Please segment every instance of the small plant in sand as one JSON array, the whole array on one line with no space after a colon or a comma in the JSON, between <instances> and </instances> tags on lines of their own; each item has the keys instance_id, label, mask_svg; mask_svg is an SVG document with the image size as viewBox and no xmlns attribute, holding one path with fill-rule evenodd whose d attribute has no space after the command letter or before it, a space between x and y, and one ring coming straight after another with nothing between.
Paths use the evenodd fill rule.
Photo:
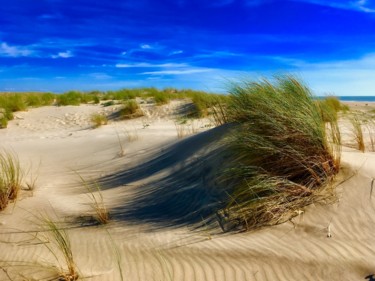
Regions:
<instances>
[{"instance_id":1,"label":"small plant in sand","mask_svg":"<svg viewBox=\"0 0 375 281\"><path fill-rule=\"evenodd\" d=\"M26 174L28 178L26 182L25 181L25 186L24 188L25 190L33 192L34 191L36 187L40 168L41 164L41 160L39 163L39 165L35 172L34 173L32 163L26 173Z\"/></svg>"},{"instance_id":2,"label":"small plant in sand","mask_svg":"<svg viewBox=\"0 0 375 281\"><path fill-rule=\"evenodd\" d=\"M120 135L116 129L116 133L117 137L120 150L118 154L120 158L121 157L125 156L125 149L124 149Z\"/></svg>"},{"instance_id":3,"label":"small plant in sand","mask_svg":"<svg viewBox=\"0 0 375 281\"><path fill-rule=\"evenodd\" d=\"M365 152L365 145L363 131L362 127L362 123L363 123L359 114L357 113L352 113L352 114L348 116L350 122L352 126L352 133L354 137L354 139L357 145L357 149L361 151L361 152Z\"/></svg>"},{"instance_id":4,"label":"small plant in sand","mask_svg":"<svg viewBox=\"0 0 375 281\"><path fill-rule=\"evenodd\" d=\"M2 210L6 207L9 202L16 199L21 188L22 181L23 177L23 172L20 165L18 157L16 154L8 152L2 152L0 155L0 210Z\"/></svg>"},{"instance_id":5,"label":"small plant in sand","mask_svg":"<svg viewBox=\"0 0 375 281\"><path fill-rule=\"evenodd\" d=\"M42 226L46 232L44 238L47 241L43 241L43 239L38 239L46 246L49 251L54 257L59 264L57 280L64 281L69 281L78 280L79 275L77 266L74 259L72 248L70 241L69 236L66 230L57 223L55 222L49 217L45 215L41 218ZM61 256L65 262L62 265L61 261Z\"/></svg>"},{"instance_id":6,"label":"small plant in sand","mask_svg":"<svg viewBox=\"0 0 375 281\"><path fill-rule=\"evenodd\" d=\"M366 127L368 134L368 136L370 141L370 145L371 151L375 151L375 121L372 119L371 119L367 122Z\"/></svg>"},{"instance_id":7,"label":"small plant in sand","mask_svg":"<svg viewBox=\"0 0 375 281\"><path fill-rule=\"evenodd\" d=\"M189 135L191 135L197 132L198 131L196 127L194 122L189 123L186 119L182 119L175 122L175 126L178 138L181 139Z\"/></svg>"},{"instance_id":8,"label":"small plant in sand","mask_svg":"<svg viewBox=\"0 0 375 281\"><path fill-rule=\"evenodd\" d=\"M138 140L139 138L138 131L135 129L131 131L127 130L125 130L125 132L127 139L128 142L133 142Z\"/></svg>"},{"instance_id":9,"label":"small plant in sand","mask_svg":"<svg viewBox=\"0 0 375 281\"><path fill-rule=\"evenodd\" d=\"M50 243L44 243L48 249L53 255L57 261L60 265L58 280L61 281L69 281L78 280L79 276L77 267L74 259L71 245L70 240L68 234L65 229L62 228L49 217L46 216L41 219L43 223L47 229L48 233L47 241ZM60 264L60 260L58 253L62 255L65 263L65 267ZM51 246L50 241L55 246Z\"/></svg>"},{"instance_id":10,"label":"small plant in sand","mask_svg":"<svg viewBox=\"0 0 375 281\"><path fill-rule=\"evenodd\" d=\"M330 120L332 129L327 131L325 121L322 116L321 112L310 91L303 83L293 77L287 76L279 76L272 82L265 80L258 82L247 82L233 85L230 91L231 95L231 103L229 107L229 117L231 121L237 123L230 144L232 148L232 157L224 177L230 187L228 202L225 212L231 220L248 229L277 224L289 220L307 205L320 201L327 201L333 198L332 179L339 169L339 143L330 143L340 141L338 127L334 120Z\"/></svg>"},{"instance_id":11,"label":"small plant in sand","mask_svg":"<svg viewBox=\"0 0 375 281\"><path fill-rule=\"evenodd\" d=\"M82 183L88 192L88 196L91 201L90 205L92 209L95 213L95 218L98 223L102 224L106 224L109 222L110 218L109 213L105 205L103 196L102 194L100 185L96 182L95 183L91 183L85 180L82 176L78 174L82 182Z\"/></svg>"},{"instance_id":12,"label":"small plant in sand","mask_svg":"<svg viewBox=\"0 0 375 281\"><path fill-rule=\"evenodd\" d=\"M99 113L95 113L91 115L91 121L94 125L95 128L97 128L103 125L104 125L108 124L108 120L106 115L104 114Z\"/></svg>"},{"instance_id":13,"label":"small plant in sand","mask_svg":"<svg viewBox=\"0 0 375 281\"><path fill-rule=\"evenodd\" d=\"M129 100L124 103L124 105L120 111L120 116L125 119L130 119L140 117L144 115L138 103L134 100Z\"/></svg>"}]
</instances>

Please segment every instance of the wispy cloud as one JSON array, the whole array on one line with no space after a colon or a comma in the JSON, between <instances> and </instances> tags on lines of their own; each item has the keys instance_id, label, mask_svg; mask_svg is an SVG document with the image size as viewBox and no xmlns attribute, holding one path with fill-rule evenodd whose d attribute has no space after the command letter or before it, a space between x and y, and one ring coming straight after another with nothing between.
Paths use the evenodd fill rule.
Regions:
<instances>
[{"instance_id":1,"label":"wispy cloud","mask_svg":"<svg viewBox=\"0 0 375 281\"><path fill-rule=\"evenodd\" d=\"M140 45L140 48L143 49L153 49L153 47L151 45L147 44L144 44Z\"/></svg>"},{"instance_id":2,"label":"wispy cloud","mask_svg":"<svg viewBox=\"0 0 375 281\"><path fill-rule=\"evenodd\" d=\"M318 0L294 0L294 1L311 3L314 4L336 8L340 9L353 10L360 11L368 13L375 13L375 7L371 7L369 1L365 0L354 0L356 1L350 0L336 0L332 1Z\"/></svg>"},{"instance_id":3,"label":"wispy cloud","mask_svg":"<svg viewBox=\"0 0 375 281\"><path fill-rule=\"evenodd\" d=\"M68 50L69 51L62 52L60 52L56 55L54 55L50 56L54 59L61 58L68 58L73 57L73 53L72 52Z\"/></svg>"},{"instance_id":4,"label":"wispy cloud","mask_svg":"<svg viewBox=\"0 0 375 281\"><path fill-rule=\"evenodd\" d=\"M29 47L17 46L11 46L4 42L0 44L0 56L15 57L26 57L31 56L34 54L34 50L27 48Z\"/></svg>"},{"instance_id":5,"label":"wispy cloud","mask_svg":"<svg viewBox=\"0 0 375 281\"><path fill-rule=\"evenodd\" d=\"M96 80L107 80L113 78L113 77L105 73L101 73L101 72L99 73L92 73L88 74L88 76L95 79Z\"/></svg>"},{"instance_id":6,"label":"wispy cloud","mask_svg":"<svg viewBox=\"0 0 375 281\"><path fill-rule=\"evenodd\" d=\"M144 72L140 74L147 75L186 75L190 74L207 72L214 71L211 69L200 68L194 69L183 69L177 70L179 69L170 70L166 70L154 71Z\"/></svg>"},{"instance_id":7,"label":"wispy cloud","mask_svg":"<svg viewBox=\"0 0 375 281\"><path fill-rule=\"evenodd\" d=\"M184 53L184 51L182 50L175 50L177 51L173 51L168 54L170 55L176 55Z\"/></svg>"},{"instance_id":8,"label":"wispy cloud","mask_svg":"<svg viewBox=\"0 0 375 281\"><path fill-rule=\"evenodd\" d=\"M308 82L316 94L332 93L338 95L375 95L375 81L373 78L373 71L375 68L375 53L369 54L357 59L339 60L330 62L316 63L302 62L304 61L290 59L290 62L296 67L294 72Z\"/></svg>"},{"instance_id":9,"label":"wispy cloud","mask_svg":"<svg viewBox=\"0 0 375 281\"><path fill-rule=\"evenodd\" d=\"M188 64L180 63L168 63L160 64L142 63L135 63L131 64L123 63L119 63L114 66L117 68L159 68L178 67L186 67L187 65Z\"/></svg>"}]
</instances>

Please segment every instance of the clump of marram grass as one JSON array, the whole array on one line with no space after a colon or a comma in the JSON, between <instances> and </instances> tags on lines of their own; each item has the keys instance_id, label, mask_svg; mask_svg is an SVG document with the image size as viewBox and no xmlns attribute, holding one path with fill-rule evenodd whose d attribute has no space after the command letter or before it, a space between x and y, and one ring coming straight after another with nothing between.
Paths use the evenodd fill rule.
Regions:
<instances>
[{"instance_id":1,"label":"clump of marram grass","mask_svg":"<svg viewBox=\"0 0 375 281\"><path fill-rule=\"evenodd\" d=\"M120 117L124 119L130 119L140 117L144 115L138 103L134 100L130 100L126 101L120 111Z\"/></svg>"},{"instance_id":2,"label":"clump of marram grass","mask_svg":"<svg viewBox=\"0 0 375 281\"><path fill-rule=\"evenodd\" d=\"M95 113L91 115L91 121L94 125L95 128L97 128L103 125L107 125L108 123L108 119L106 115L104 114L99 113Z\"/></svg>"},{"instance_id":3,"label":"clump of marram grass","mask_svg":"<svg viewBox=\"0 0 375 281\"><path fill-rule=\"evenodd\" d=\"M63 257L65 262L65 266L60 265L58 280L61 281L69 281L78 280L79 276L78 271L73 254L71 245L70 240L68 234L65 229L61 227L49 217L46 216L41 219L46 227L49 234L48 241L52 241L55 246L54 248L47 243L44 243L48 249L60 264L60 260L58 254L56 253L56 249L60 252Z\"/></svg>"},{"instance_id":4,"label":"clump of marram grass","mask_svg":"<svg viewBox=\"0 0 375 281\"><path fill-rule=\"evenodd\" d=\"M23 177L23 173L20 165L18 157L16 154L8 152L2 152L0 155L0 210L2 210L6 207L9 202L16 199L21 188L22 181Z\"/></svg>"},{"instance_id":5,"label":"clump of marram grass","mask_svg":"<svg viewBox=\"0 0 375 281\"><path fill-rule=\"evenodd\" d=\"M238 124L230 144L233 150L232 166L226 172L224 178L233 187L229 192L228 204L224 211L228 219L248 229L253 229L261 226L278 224L287 220L298 214L304 207L314 202L331 199L333 195L330 182L339 169L340 153L338 149L340 140L337 122L331 119L328 131L320 108L315 101L310 90L301 82L292 76L278 76L273 83L267 80L259 82L245 82L239 85L234 85L231 89L231 102L228 112L230 120Z\"/></svg>"}]
</instances>

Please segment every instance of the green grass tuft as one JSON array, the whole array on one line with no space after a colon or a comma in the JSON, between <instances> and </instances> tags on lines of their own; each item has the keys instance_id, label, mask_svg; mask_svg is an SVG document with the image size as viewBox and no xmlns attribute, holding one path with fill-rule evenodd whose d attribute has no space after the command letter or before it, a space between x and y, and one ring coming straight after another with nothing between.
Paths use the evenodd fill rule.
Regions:
<instances>
[{"instance_id":1,"label":"green grass tuft","mask_svg":"<svg viewBox=\"0 0 375 281\"><path fill-rule=\"evenodd\" d=\"M70 240L68 234L65 229L62 228L49 217L45 216L42 220L44 224L49 232L50 241L55 245L62 255L64 259L66 268L61 268L59 273L58 280L65 281L69 281L78 280L79 276L77 267L74 259L71 245ZM50 247L47 243L46 246L56 259L59 263L59 259L54 248Z\"/></svg>"},{"instance_id":2,"label":"green grass tuft","mask_svg":"<svg viewBox=\"0 0 375 281\"><path fill-rule=\"evenodd\" d=\"M18 157L15 153L4 152L0 154L0 210L6 209L5 208L9 202L16 199L21 188L22 181L23 177L23 172L20 165Z\"/></svg>"},{"instance_id":3,"label":"green grass tuft","mask_svg":"<svg viewBox=\"0 0 375 281\"><path fill-rule=\"evenodd\" d=\"M226 210L235 221L249 229L271 224L276 224L291 218L299 210L318 199L321 192L330 182L339 169L339 152L340 139L337 121L330 119L330 126L328 131L320 108L315 101L311 92L303 83L291 76L277 76L274 81L246 82L234 85L231 89L231 102L228 110L229 120L238 124L230 144L233 150L233 167L228 170L224 178L233 185Z\"/></svg>"},{"instance_id":4,"label":"green grass tuft","mask_svg":"<svg viewBox=\"0 0 375 281\"><path fill-rule=\"evenodd\" d=\"M106 115L98 113L95 113L91 115L91 121L94 125L95 128L97 128L103 125L104 125L108 124L108 120Z\"/></svg>"},{"instance_id":5,"label":"green grass tuft","mask_svg":"<svg viewBox=\"0 0 375 281\"><path fill-rule=\"evenodd\" d=\"M130 101L126 101L120 111L120 117L124 119L130 119L139 117L143 116L143 113L140 107L136 101L134 100L128 100Z\"/></svg>"}]
</instances>

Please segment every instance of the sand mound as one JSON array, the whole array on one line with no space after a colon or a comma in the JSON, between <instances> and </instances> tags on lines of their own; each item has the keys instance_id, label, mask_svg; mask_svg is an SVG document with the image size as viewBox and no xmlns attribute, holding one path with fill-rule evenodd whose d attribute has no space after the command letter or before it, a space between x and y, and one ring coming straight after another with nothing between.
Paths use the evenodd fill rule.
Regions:
<instances>
[{"instance_id":1,"label":"sand mound","mask_svg":"<svg viewBox=\"0 0 375 281\"><path fill-rule=\"evenodd\" d=\"M375 175L375 154L371 152L362 153L344 147L342 179L347 179L338 186L339 200L336 204L328 206L313 205L308 207L303 214L284 224L247 233L223 233L218 223L211 219L220 204L221 193L215 188L213 177L225 160L219 141L229 129L224 127L207 130L207 119L197 126L197 134L188 138L178 139L172 110L160 108L140 119L115 122L93 130L88 118L91 113L103 110L101 106L89 105L77 107L45 107L17 114L18 118L11 122L8 129L0 131L1 146L17 152L24 167L29 167L38 178L34 192L24 191L20 200L0 213L0 280L51 280L56 274L55 266L64 268L64 261L37 217L41 213L47 213L66 228L80 275L88 280L361 280L375 272L375 250L371 247L374 243L375 219L374 213L375 195L371 190L371 183ZM86 191L80 183L75 170L88 180L97 179L102 183L105 202L112 215L112 222L102 227L83 220L92 213ZM126 154L120 158L119 139ZM50 246L59 259L58 262L46 246ZM333 237L327 238L328 230ZM30 172L25 180L30 181Z\"/></svg>"}]
</instances>

